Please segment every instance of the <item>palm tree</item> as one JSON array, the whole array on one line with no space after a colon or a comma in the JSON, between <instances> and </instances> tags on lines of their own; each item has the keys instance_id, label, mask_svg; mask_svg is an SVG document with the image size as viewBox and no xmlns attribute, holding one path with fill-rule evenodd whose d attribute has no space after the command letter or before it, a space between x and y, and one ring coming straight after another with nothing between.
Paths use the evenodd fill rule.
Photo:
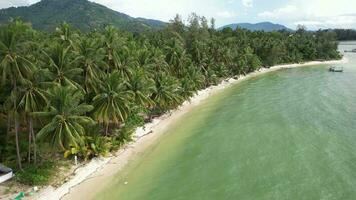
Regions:
<instances>
[{"instance_id":1,"label":"palm tree","mask_svg":"<svg viewBox=\"0 0 356 200\"><path fill-rule=\"evenodd\" d=\"M74 45L74 47L78 56L78 60L79 66L83 69L84 83L85 91L88 93L97 91L97 84L99 81L101 74L102 74L101 69L106 65L104 61L105 54L104 49L100 47L99 39L86 37L82 36Z\"/></svg>"},{"instance_id":2,"label":"palm tree","mask_svg":"<svg viewBox=\"0 0 356 200\"><path fill-rule=\"evenodd\" d=\"M139 48L136 52L137 56L137 62L139 66L143 66L148 65L151 63L152 59L151 55L151 51L145 46L141 47L143 48Z\"/></svg>"},{"instance_id":3,"label":"palm tree","mask_svg":"<svg viewBox=\"0 0 356 200\"><path fill-rule=\"evenodd\" d=\"M110 66L114 65L113 61L114 51L116 49L119 47L123 46L123 43L120 37L119 36L117 29L116 29L112 26L108 26L104 28L106 29L105 30L103 34L103 47L105 50L105 60L109 66Z\"/></svg>"},{"instance_id":4,"label":"palm tree","mask_svg":"<svg viewBox=\"0 0 356 200\"><path fill-rule=\"evenodd\" d=\"M63 44L70 46L74 45L73 44L73 40L78 37L78 35L74 33L74 32L71 27L68 23L65 22L60 25L60 26L56 28L55 33L55 34L59 39L59 41Z\"/></svg>"},{"instance_id":5,"label":"palm tree","mask_svg":"<svg viewBox=\"0 0 356 200\"><path fill-rule=\"evenodd\" d=\"M99 94L93 98L93 107L94 105L93 115L94 119L101 123L105 124L105 135L108 135L109 127L111 122L117 125L126 120L130 112L130 101L132 96L133 96L132 92L127 90L125 84L120 75L116 70L112 73L107 75L107 77L100 83L99 90Z\"/></svg>"},{"instance_id":6,"label":"palm tree","mask_svg":"<svg viewBox=\"0 0 356 200\"><path fill-rule=\"evenodd\" d=\"M150 97L155 90L155 83L153 79L148 76L147 72L141 69L134 72L131 77L128 81L127 85L129 90L133 93L133 99L136 105L146 108L150 107L154 105L154 103L150 98Z\"/></svg>"},{"instance_id":7,"label":"palm tree","mask_svg":"<svg viewBox=\"0 0 356 200\"><path fill-rule=\"evenodd\" d=\"M200 72L200 70L193 66L189 66L189 67L184 68L184 70L182 78L180 80L180 90L179 94L185 99L187 99L193 96L195 92L204 87L205 79L204 75Z\"/></svg>"},{"instance_id":8,"label":"palm tree","mask_svg":"<svg viewBox=\"0 0 356 200\"><path fill-rule=\"evenodd\" d=\"M34 112L34 116L42 117L48 120L48 123L38 132L37 137L39 141L43 141L48 142L54 147L64 151L72 147L78 147L84 145L83 137L85 134L85 126L89 124L93 124L95 122L89 117L85 116L86 113L91 111L93 108L92 106L82 103L83 95L81 91L68 86L66 87L61 86L57 86L50 90L48 97L48 105L46 110L42 112Z\"/></svg>"},{"instance_id":9,"label":"palm tree","mask_svg":"<svg viewBox=\"0 0 356 200\"><path fill-rule=\"evenodd\" d=\"M25 57L22 47L25 46L24 33L28 27L20 21L16 20L5 28L0 30L0 69L1 81L2 87L8 81L12 86L12 90L9 99L13 104L11 113L14 119L14 125L16 144L16 148L18 164L18 168L22 169L20 152L19 145L19 138L18 134L19 126L19 119L17 107L18 91L18 85L24 82L27 77L31 75L33 67L32 63Z\"/></svg>"},{"instance_id":10,"label":"palm tree","mask_svg":"<svg viewBox=\"0 0 356 200\"><path fill-rule=\"evenodd\" d=\"M166 57L162 49L158 48L151 48L150 51L150 55L146 55L146 56L150 57L146 59L146 63L139 65L146 70L147 74L151 76L153 78L155 73L160 72L162 72L169 73L170 69L169 70L169 66L165 59L166 59Z\"/></svg>"},{"instance_id":11,"label":"palm tree","mask_svg":"<svg viewBox=\"0 0 356 200\"><path fill-rule=\"evenodd\" d=\"M37 150L34 130L33 123L33 118L32 113L41 111L45 107L47 103L46 91L40 88L40 77L34 76L31 81L26 79L26 84L23 84L19 89L19 94L20 100L18 106L20 112L25 114L24 115L27 120L27 126L29 133L28 137L29 143L28 148L28 162L32 161L31 160L31 141L33 141L33 148L34 162L36 165L37 159ZM37 73L34 74L37 75Z\"/></svg>"},{"instance_id":12,"label":"palm tree","mask_svg":"<svg viewBox=\"0 0 356 200\"><path fill-rule=\"evenodd\" d=\"M77 67L77 63L79 58L74 58L70 56L70 47L65 47L60 44L55 44L47 51L42 51L45 56L45 61L48 65L50 72L52 72L52 76L51 79L55 81L53 82L59 84L62 86L70 86L79 89L83 89L76 79L78 79L83 70Z\"/></svg>"},{"instance_id":13,"label":"palm tree","mask_svg":"<svg viewBox=\"0 0 356 200\"><path fill-rule=\"evenodd\" d=\"M173 38L168 44L165 48L166 52L166 62L172 67L172 71L178 76L180 76L184 67L185 55L185 51L183 47L183 44L179 39Z\"/></svg>"},{"instance_id":14,"label":"palm tree","mask_svg":"<svg viewBox=\"0 0 356 200\"><path fill-rule=\"evenodd\" d=\"M158 72L155 77L155 85L156 89L154 93L153 93L151 97L154 101L159 110L162 111L173 108L174 107L178 105L182 102L182 99L179 93L180 88L178 83L176 79L173 77L165 73Z\"/></svg>"},{"instance_id":15,"label":"palm tree","mask_svg":"<svg viewBox=\"0 0 356 200\"><path fill-rule=\"evenodd\" d=\"M124 80L128 80L131 76L133 72L133 69L137 67L138 64L136 60L132 58L127 48L124 48L124 49L119 52L120 51L114 51L113 56L113 65L109 67L111 67L111 71L117 71L122 79Z\"/></svg>"}]
</instances>

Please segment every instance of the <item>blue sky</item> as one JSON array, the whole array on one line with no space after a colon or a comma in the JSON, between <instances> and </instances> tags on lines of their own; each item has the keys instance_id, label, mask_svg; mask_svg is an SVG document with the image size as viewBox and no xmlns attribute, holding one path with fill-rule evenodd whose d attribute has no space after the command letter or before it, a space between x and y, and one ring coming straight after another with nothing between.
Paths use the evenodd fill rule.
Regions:
<instances>
[{"instance_id":1,"label":"blue sky","mask_svg":"<svg viewBox=\"0 0 356 200\"><path fill-rule=\"evenodd\" d=\"M175 1L167 0L90 0L104 5L114 10L128 14L135 17L142 17L162 20L167 21L172 18L177 13L181 14L183 18L187 18L191 12L195 12L200 15L203 15L209 18L214 17L218 26L239 22L249 22L253 23L265 21L269 21L283 24L291 28L295 28L298 24L302 24L308 27L308 29L329 28L356 28L356 0L173 0ZM0 8L5 8L11 6L19 6L32 4L40 0L0 0Z\"/></svg>"}]
</instances>

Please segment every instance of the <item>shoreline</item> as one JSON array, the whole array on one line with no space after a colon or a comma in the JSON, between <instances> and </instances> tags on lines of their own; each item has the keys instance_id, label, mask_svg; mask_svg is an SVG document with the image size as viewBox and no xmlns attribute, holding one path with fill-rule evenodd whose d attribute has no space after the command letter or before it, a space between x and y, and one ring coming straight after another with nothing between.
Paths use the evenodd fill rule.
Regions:
<instances>
[{"instance_id":1,"label":"shoreline","mask_svg":"<svg viewBox=\"0 0 356 200\"><path fill-rule=\"evenodd\" d=\"M240 75L235 79L231 78L223 81L219 84L215 86L211 86L205 89L198 91L191 99L186 101L179 107L159 117L152 120L152 122L146 124L142 127L137 128L133 136L133 141L125 145L123 148L116 152L112 153L112 156L103 158L95 158L88 163L75 170L73 176L68 179L70 180L57 188L50 186L45 187L29 199L54 200L63 199L67 200L74 199L92 199L100 190L104 188L110 178L124 168L132 159L136 155L141 153L161 137L172 124L178 119L198 105L203 101L216 94L224 89L235 85L247 79L278 70L292 68L310 66L345 63L349 62L345 56L341 60L321 61L313 61L300 64L290 64L278 65L268 68L262 68L246 75ZM89 195L88 191L91 191Z\"/></svg>"}]
</instances>

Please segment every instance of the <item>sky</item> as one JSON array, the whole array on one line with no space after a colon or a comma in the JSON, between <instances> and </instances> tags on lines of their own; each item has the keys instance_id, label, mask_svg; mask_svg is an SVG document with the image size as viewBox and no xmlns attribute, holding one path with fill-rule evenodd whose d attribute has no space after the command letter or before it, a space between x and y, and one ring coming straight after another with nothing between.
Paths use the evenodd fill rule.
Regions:
<instances>
[{"instance_id":1,"label":"sky","mask_svg":"<svg viewBox=\"0 0 356 200\"><path fill-rule=\"evenodd\" d=\"M215 18L217 27L232 23L248 22L253 23L268 21L285 25L290 28L294 28L298 25L305 25L309 30L313 30L321 28L352 28L356 29L356 0L89 0L97 3L102 4L114 10L136 17L141 17L161 20L166 22L173 18L178 12L185 20L192 12L211 18ZM30 5L40 0L0 0L0 8L4 8L12 6L17 6Z\"/></svg>"}]
</instances>

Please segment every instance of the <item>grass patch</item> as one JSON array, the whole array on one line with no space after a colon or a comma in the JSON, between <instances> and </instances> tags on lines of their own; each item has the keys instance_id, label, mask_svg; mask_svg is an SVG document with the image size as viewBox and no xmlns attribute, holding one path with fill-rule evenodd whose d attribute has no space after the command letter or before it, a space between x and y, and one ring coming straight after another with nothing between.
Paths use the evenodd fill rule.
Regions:
<instances>
[{"instance_id":1,"label":"grass patch","mask_svg":"<svg viewBox=\"0 0 356 200\"><path fill-rule=\"evenodd\" d=\"M55 171L56 166L55 166L54 162L53 162L48 161L36 166L32 165L26 166L23 171L20 171L16 173L15 179L19 182L24 184L33 186L36 185L44 185L48 184Z\"/></svg>"}]
</instances>

